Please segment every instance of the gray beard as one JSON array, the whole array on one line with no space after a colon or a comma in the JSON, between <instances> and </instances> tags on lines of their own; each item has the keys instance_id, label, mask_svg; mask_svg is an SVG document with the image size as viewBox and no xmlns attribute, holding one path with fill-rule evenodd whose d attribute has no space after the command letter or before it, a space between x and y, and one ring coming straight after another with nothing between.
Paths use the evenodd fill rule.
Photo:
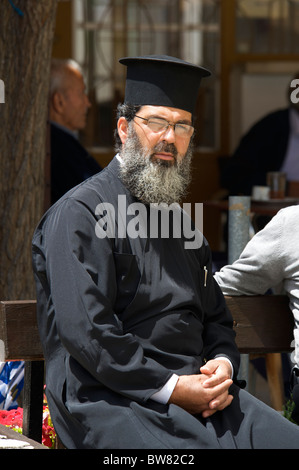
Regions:
<instances>
[{"instance_id":1,"label":"gray beard","mask_svg":"<svg viewBox=\"0 0 299 470\"><path fill-rule=\"evenodd\" d=\"M187 190L191 180L191 171L192 149L191 143L182 161L178 163L177 156L178 153L174 144L169 144L162 142L153 149L153 153L144 150L133 127L129 124L129 132L127 140L122 146L121 155L120 176L122 181L129 190L131 194L145 204L159 204L163 203L169 205L173 203L180 203L182 199L186 196ZM153 160L153 154L158 151L172 152L175 158L175 162L171 164L165 161L159 160Z\"/></svg>"}]
</instances>

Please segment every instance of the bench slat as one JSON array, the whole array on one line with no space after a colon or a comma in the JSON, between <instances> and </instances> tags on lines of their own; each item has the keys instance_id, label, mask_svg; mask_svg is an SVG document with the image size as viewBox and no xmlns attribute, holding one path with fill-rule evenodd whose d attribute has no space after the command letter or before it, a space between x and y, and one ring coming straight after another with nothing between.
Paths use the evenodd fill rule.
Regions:
<instances>
[{"instance_id":1,"label":"bench slat","mask_svg":"<svg viewBox=\"0 0 299 470\"><path fill-rule=\"evenodd\" d=\"M0 301L0 361L27 360L43 360L43 351L38 331L36 315L36 301Z\"/></svg>"},{"instance_id":2,"label":"bench slat","mask_svg":"<svg viewBox=\"0 0 299 470\"><path fill-rule=\"evenodd\" d=\"M29 446L33 447L35 449L45 450L48 448L42 444L41 443L31 439L11 429L4 425L0 424L0 435L4 436L7 438L6 439L0 440L0 449L4 449L5 448L6 440L7 439L20 442L20 443L25 443ZM22 449L21 445L20 447Z\"/></svg>"},{"instance_id":3,"label":"bench slat","mask_svg":"<svg viewBox=\"0 0 299 470\"><path fill-rule=\"evenodd\" d=\"M289 307L289 300L287 296L283 295L266 295L264 296L225 296L226 302L234 320L234 328L236 332L236 342L241 353L262 353L291 352L294 348L291 344L294 338L293 333L294 325L294 321L292 313Z\"/></svg>"},{"instance_id":4,"label":"bench slat","mask_svg":"<svg viewBox=\"0 0 299 470\"><path fill-rule=\"evenodd\" d=\"M258 353L289 352L293 350L292 345L294 323L287 296L282 295L270 296L245 296L225 297L227 305L231 312L234 320L234 328L236 332L236 342L241 353ZM36 301L1 301L0 306L0 361L15 360L43 360L43 351L38 332L36 316Z\"/></svg>"}]
</instances>

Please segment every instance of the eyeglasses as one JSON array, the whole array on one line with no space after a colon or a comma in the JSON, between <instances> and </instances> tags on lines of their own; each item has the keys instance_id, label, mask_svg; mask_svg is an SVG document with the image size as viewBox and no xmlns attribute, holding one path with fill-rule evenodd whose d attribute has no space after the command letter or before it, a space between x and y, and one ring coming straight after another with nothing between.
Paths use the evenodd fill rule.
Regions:
<instances>
[{"instance_id":1,"label":"eyeglasses","mask_svg":"<svg viewBox=\"0 0 299 470\"><path fill-rule=\"evenodd\" d=\"M166 132L170 126L173 127L175 134L180 137L191 137L194 131L194 127L188 124L177 122L179 123L171 123L166 120L162 118L158 118L154 117L146 118L140 117L142 116L135 115L135 117L139 118L145 121L147 125L152 131L157 133L162 132Z\"/></svg>"}]
</instances>

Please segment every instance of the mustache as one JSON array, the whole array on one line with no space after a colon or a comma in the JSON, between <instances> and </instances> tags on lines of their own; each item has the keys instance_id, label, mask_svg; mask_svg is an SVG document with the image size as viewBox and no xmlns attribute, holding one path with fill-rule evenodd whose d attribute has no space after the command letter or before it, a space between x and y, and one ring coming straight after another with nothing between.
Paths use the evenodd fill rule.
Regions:
<instances>
[{"instance_id":1,"label":"mustache","mask_svg":"<svg viewBox=\"0 0 299 470\"><path fill-rule=\"evenodd\" d=\"M155 146L153 150L154 150L151 156L152 157L153 157L155 153L163 151L162 152L172 153L176 161L177 159L178 152L176 147L173 143L169 143L162 141Z\"/></svg>"}]
</instances>

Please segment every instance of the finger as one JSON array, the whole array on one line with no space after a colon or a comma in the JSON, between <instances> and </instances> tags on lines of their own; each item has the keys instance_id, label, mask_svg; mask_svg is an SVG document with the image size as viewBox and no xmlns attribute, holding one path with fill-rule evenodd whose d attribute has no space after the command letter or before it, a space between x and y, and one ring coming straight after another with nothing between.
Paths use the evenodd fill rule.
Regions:
<instances>
[{"instance_id":1,"label":"finger","mask_svg":"<svg viewBox=\"0 0 299 470\"><path fill-rule=\"evenodd\" d=\"M233 381L224 374L220 374L218 375L213 375L213 377L209 378L206 379L202 384L204 388L210 388L215 387L221 384L225 383L229 386L231 385Z\"/></svg>"},{"instance_id":2,"label":"finger","mask_svg":"<svg viewBox=\"0 0 299 470\"><path fill-rule=\"evenodd\" d=\"M212 408L207 409L202 412L202 416L203 418L207 418L211 416L218 411L220 411L224 409L232 403L233 397L232 395L228 395L227 399L220 405L216 408L210 409Z\"/></svg>"},{"instance_id":3,"label":"finger","mask_svg":"<svg viewBox=\"0 0 299 470\"><path fill-rule=\"evenodd\" d=\"M210 361L208 362L200 368L201 373L209 375L214 374L216 370L219 365L220 364L215 364L215 362L214 361Z\"/></svg>"},{"instance_id":4,"label":"finger","mask_svg":"<svg viewBox=\"0 0 299 470\"><path fill-rule=\"evenodd\" d=\"M216 407L227 399L227 397L229 394L229 389L232 383L232 379L227 379L227 380L220 384L208 390L209 396L209 401L208 399L209 407L211 408Z\"/></svg>"},{"instance_id":5,"label":"finger","mask_svg":"<svg viewBox=\"0 0 299 470\"><path fill-rule=\"evenodd\" d=\"M203 373L210 376L211 379L215 377L220 375L226 378L231 378L232 373L232 369L231 365L228 361L221 359L222 360L218 359L219 360L214 360L208 361L205 365L200 368L201 373Z\"/></svg>"},{"instance_id":6,"label":"finger","mask_svg":"<svg viewBox=\"0 0 299 470\"><path fill-rule=\"evenodd\" d=\"M233 396L228 394L223 394L210 402L209 404L209 408L213 410L221 410L223 409L231 403L233 399Z\"/></svg>"},{"instance_id":7,"label":"finger","mask_svg":"<svg viewBox=\"0 0 299 470\"><path fill-rule=\"evenodd\" d=\"M226 406L225 404L228 398L228 396L231 397L231 395L229 395L229 391L230 385L233 381L229 379L223 383L215 387L208 390L207 391L207 396L206 394L207 402L206 400L207 406L207 408L211 410L217 409L221 409L223 407L221 406ZM231 402L231 398L229 398L230 403Z\"/></svg>"},{"instance_id":8,"label":"finger","mask_svg":"<svg viewBox=\"0 0 299 470\"><path fill-rule=\"evenodd\" d=\"M217 410L206 409L208 410L204 410L202 413L202 417L204 418L208 418L217 412Z\"/></svg>"}]
</instances>

